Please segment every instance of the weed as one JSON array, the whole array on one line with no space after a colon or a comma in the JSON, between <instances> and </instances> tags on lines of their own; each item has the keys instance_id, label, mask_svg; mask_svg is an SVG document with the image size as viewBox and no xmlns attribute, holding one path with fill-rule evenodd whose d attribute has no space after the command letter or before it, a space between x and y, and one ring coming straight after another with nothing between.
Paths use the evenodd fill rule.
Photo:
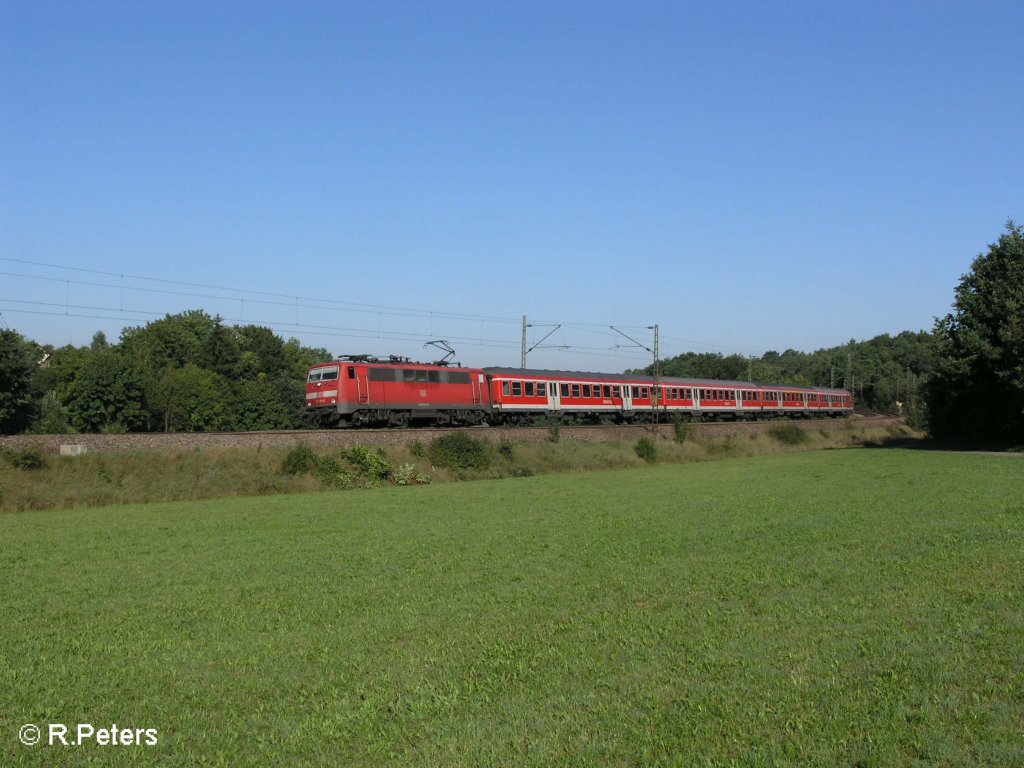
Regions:
<instances>
[{"instance_id":1,"label":"weed","mask_svg":"<svg viewBox=\"0 0 1024 768\"><path fill-rule=\"evenodd\" d=\"M557 443L560 442L560 424L556 423L553 423L548 426L548 440L553 443Z\"/></svg>"},{"instance_id":2,"label":"weed","mask_svg":"<svg viewBox=\"0 0 1024 768\"><path fill-rule=\"evenodd\" d=\"M430 459L435 465L453 469L469 469L482 470L490 467L490 456L486 445L482 442L473 438L464 432L455 432L435 439L431 442L429 452Z\"/></svg>"},{"instance_id":3,"label":"weed","mask_svg":"<svg viewBox=\"0 0 1024 768\"><path fill-rule=\"evenodd\" d=\"M317 465L317 456L307 444L300 444L290 449L285 458L280 469L283 473L295 476L308 474L314 471Z\"/></svg>"},{"instance_id":4,"label":"weed","mask_svg":"<svg viewBox=\"0 0 1024 768\"><path fill-rule=\"evenodd\" d=\"M768 435L779 442L788 445L799 445L808 441L809 437L805 430L794 424L788 423L773 426L766 431Z\"/></svg>"},{"instance_id":5,"label":"weed","mask_svg":"<svg viewBox=\"0 0 1024 768\"><path fill-rule=\"evenodd\" d=\"M658 458L658 450L653 441L646 437L641 437L637 442L634 449L637 455L646 462L652 464L657 462Z\"/></svg>"},{"instance_id":6,"label":"weed","mask_svg":"<svg viewBox=\"0 0 1024 768\"><path fill-rule=\"evenodd\" d=\"M349 462L372 479L383 480L388 478L393 470L393 466L380 452L376 452L364 446L355 446L347 452L346 457Z\"/></svg>"},{"instance_id":7,"label":"weed","mask_svg":"<svg viewBox=\"0 0 1024 768\"><path fill-rule=\"evenodd\" d=\"M503 441L499 444L498 451L501 456L510 461L514 460L514 451L513 444L507 441Z\"/></svg>"},{"instance_id":8,"label":"weed","mask_svg":"<svg viewBox=\"0 0 1024 768\"><path fill-rule=\"evenodd\" d=\"M12 451L6 454L6 458L9 464L17 469L26 470L39 470L45 468L47 464L45 456L40 448L36 447L27 447L22 449Z\"/></svg>"},{"instance_id":9,"label":"weed","mask_svg":"<svg viewBox=\"0 0 1024 768\"><path fill-rule=\"evenodd\" d=\"M348 473L344 471L339 462L334 456L327 456L317 457L314 474L320 481L326 485L342 488L348 488L352 487L352 479Z\"/></svg>"},{"instance_id":10,"label":"weed","mask_svg":"<svg viewBox=\"0 0 1024 768\"><path fill-rule=\"evenodd\" d=\"M428 476L417 472L414 465L406 463L401 465L393 472L392 477L396 485L403 486L418 484L428 484L432 479Z\"/></svg>"},{"instance_id":11,"label":"weed","mask_svg":"<svg viewBox=\"0 0 1024 768\"><path fill-rule=\"evenodd\" d=\"M683 421L681 416L676 416L673 421L674 435L676 443L681 444L685 443L689 435L689 425Z\"/></svg>"}]
</instances>

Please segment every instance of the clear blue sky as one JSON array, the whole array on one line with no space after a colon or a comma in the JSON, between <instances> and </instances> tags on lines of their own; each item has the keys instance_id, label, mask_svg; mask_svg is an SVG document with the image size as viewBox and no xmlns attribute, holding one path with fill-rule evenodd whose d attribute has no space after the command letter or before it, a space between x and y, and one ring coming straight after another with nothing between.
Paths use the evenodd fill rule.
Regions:
<instances>
[{"instance_id":1,"label":"clear blue sky","mask_svg":"<svg viewBox=\"0 0 1024 768\"><path fill-rule=\"evenodd\" d=\"M663 356L690 350L753 353L791 348L807 351L886 333L925 329L949 310L956 282L1011 218L1024 219L1024 45L1024 4L1017 2L236 2L0 2L0 322L42 343L86 343L97 329L116 339L123 327L192 307L220 314L232 322L259 322L331 352L424 355L424 339L451 338L465 364L519 365L520 318L565 324L545 343L571 347L531 352L530 366L619 371L649 358L606 327L614 323L650 347L649 325L660 324ZM551 328L530 328L531 346Z\"/></svg>"}]
</instances>

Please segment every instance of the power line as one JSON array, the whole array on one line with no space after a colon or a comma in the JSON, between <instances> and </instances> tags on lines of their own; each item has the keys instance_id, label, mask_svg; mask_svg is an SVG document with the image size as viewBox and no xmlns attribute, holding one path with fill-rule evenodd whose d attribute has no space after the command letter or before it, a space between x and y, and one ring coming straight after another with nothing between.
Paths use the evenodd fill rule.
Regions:
<instances>
[{"instance_id":1,"label":"power line","mask_svg":"<svg viewBox=\"0 0 1024 768\"><path fill-rule=\"evenodd\" d=\"M391 341L405 341L422 342L429 339L430 335L405 332L307 324L285 323L248 318L222 317L226 322L257 325L281 332L304 332L323 336ZM98 312L120 312L116 309L96 306L20 300L0 298L0 302L59 308L64 306L65 312L46 310L4 308L9 312L44 316L123 321L128 320L141 323L150 322L147 318L94 314ZM504 350L518 349L514 342L502 339L492 339L451 335L450 340L463 345ZM566 347L562 350L569 354L617 358L636 358L636 355L610 354L604 348L592 347ZM154 316L166 314L144 310L129 309L124 312Z\"/></svg>"},{"instance_id":2,"label":"power line","mask_svg":"<svg viewBox=\"0 0 1024 768\"><path fill-rule=\"evenodd\" d=\"M430 320L431 326L434 320L504 324L519 324L518 319L487 315L479 315L346 301L195 282L177 280L6 257L0 257L0 261L90 275L119 278L116 283L15 272L0 272L3 276L65 284L65 302L26 302L18 299L8 301L39 306L65 306L65 313L33 312L29 314L72 316L70 309L120 313L116 317L76 313L74 317L141 322L146 320L126 317L125 312L158 316L166 313L125 308L125 292L133 292L232 302L238 302L242 323L253 323L254 319L245 317L245 304L285 308L296 311L296 322L288 326L311 331L320 328L322 333L344 332L373 334L370 338L379 337L381 330L351 329L334 326L312 326L298 322L298 311L304 310L354 313ZM71 305L69 295L71 285L114 290L120 293L120 308ZM537 325L560 325L566 329L606 339L615 339L608 332L608 323L573 322L554 320L540 320ZM753 352L718 344L665 336L663 340L682 346ZM125 279L164 285L223 292L231 296L126 284ZM610 357L620 356L606 354L613 344L606 347L566 345L564 350ZM647 327L618 324L620 328L640 332ZM409 332L404 335L404 340L421 340L426 337ZM397 340L403 339L402 332L382 332ZM434 337L436 333L432 326L427 336ZM472 343L481 344L485 341L481 335L479 342L474 338ZM506 341L486 340L497 342L504 348Z\"/></svg>"},{"instance_id":3,"label":"power line","mask_svg":"<svg viewBox=\"0 0 1024 768\"><path fill-rule=\"evenodd\" d=\"M445 312L353 302L315 297L287 294L226 286L175 280L99 270L81 267L74 267L7 257L0 257L0 261L92 274L173 285L271 297L281 299L311 301L329 305L337 305L343 307L357 307L371 312L392 311L399 312L415 316L424 316L447 317L455 319L518 324L518 319L490 316ZM113 288L124 288L134 290L148 290L143 288L106 284L95 284ZM64 278L53 278L25 275L25 277L34 277L65 282ZM229 300L245 300L240 297L214 297ZM201 296L198 294L182 293L178 295Z\"/></svg>"}]
</instances>

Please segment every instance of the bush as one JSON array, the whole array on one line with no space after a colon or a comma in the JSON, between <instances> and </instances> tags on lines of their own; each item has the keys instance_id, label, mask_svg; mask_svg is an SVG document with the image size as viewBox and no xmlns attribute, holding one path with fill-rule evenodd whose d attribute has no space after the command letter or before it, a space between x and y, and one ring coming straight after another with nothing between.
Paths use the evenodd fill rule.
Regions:
<instances>
[{"instance_id":1,"label":"bush","mask_svg":"<svg viewBox=\"0 0 1024 768\"><path fill-rule=\"evenodd\" d=\"M393 471L393 466L383 455L363 446L354 446L346 455L347 460L354 466L371 478L380 480L387 479Z\"/></svg>"},{"instance_id":2,"label":"bush","mask_svg":"<svg viewBox=\"0 0 1024 768\"><path fill-rule=\"evenodd\" d=\"M314 471L315 476L324 484L343 488L348 488L352 486L352 481L350 476L344 471L336 458L328 455L316 458L316 463Z\"/></svg>"},{"instance_id":3,"label":"bush","mask_svg":"<svg viewBox=\"0 0 1024 768\"><path fill-rule=\"evenodd\" d=\"M685 443L689 435L689 426L684 422L680 416L676 416L673 423L675 440L679 445Z\"/></svg>"},{"instance_id":4,"label":"bush","mask_svg":"<svg viewBox=\"0 0 1024 768\"><path fill-rule=\"evenodd\" d=\"M431 480L430 476L417 473L414 465L410 464L402 464L393 472L393 478L396 485L403 486L418 484L429 484Z\"/></svg>"},{"instance_id":5,"label":"bush","mask_svg":"<svg viewBox=\"0 0 1024 768\"><path fill-rule=\"evenodd\" d=\"M284 473L296 476L307 474L314 471L317 467L318 461L316 455L308 445L300 444L290 449L282 464L281 471Z\"/></svg>"},{"instance_id":6,"label":"bush","mask_svg":"<svg viewBox=\"0 0 1024 768\"><path fill-rule=\"evenodd\" d=\"M514 451L513 444L507 441L503 441L499 444L498 451L501 456L510 461L514 460Z\"/></svg>"},{"instance_id":7,"label":"bush","mask_svg":"<svg viewBox=\"0 0 1024 768\"><path fill-rule=\"evenodd\" d=\"M409 444L408 449L411 455L418 458L427 458L427 451L424 445L419 440L415 440Z\"/></svg>"},{"instance_id":8,"label":"bush","mask_svg":"<svg viewBox=\"0 0 1024 768\"><path fill-rule=\"evenodd\" d=\"M555 423L548 426L548 440L551 442L556 443L560 442L560 424Z\"/></svg>"},{"instance_id":9,"label":"bush","mask_svg":"<svg viewBox=\"0 0 1024 768\"><path fill-rule=\"evenodd\" d=\"M437 438L430 443L429 456L433 464L451 469L471 469L482 470L490 466L490 456L485 444L463 432L457 432Z\"/></svg>"},{"instance_id":10,"label":"bush","mask_svg":"<svg viewBox=\"0 0 1024 768\"><path fill-rule=\"evenodd\" d=\"M658 461L658 450L653 441L646 437L642 437L636 442L635 451L638 456L646 462L652 464Z\"/></svg>"},{"instance_id":11,"label":"bush","mask_svg":"<svg viewBox=\"0 0 1024 768\"><path fill-rule=\"evenodd\" d=\"M788 445L798 445L807 441L809 437L805 431L798 426L790 423L773 426L767 432L770 437L781 443Z\"/></svg>"},{"instance_id":12,"label":"bush","mask_svg":"<svg viewBox=\"0 0 1024 768\"><path fill-rule=\"evenodd\" d=\"M18 450L6 454L6 459L13 468L25 470L36 470L44 468L47 462L45 456L40 448L36 447L29 447Z\"/></svg>"}]
</instances>

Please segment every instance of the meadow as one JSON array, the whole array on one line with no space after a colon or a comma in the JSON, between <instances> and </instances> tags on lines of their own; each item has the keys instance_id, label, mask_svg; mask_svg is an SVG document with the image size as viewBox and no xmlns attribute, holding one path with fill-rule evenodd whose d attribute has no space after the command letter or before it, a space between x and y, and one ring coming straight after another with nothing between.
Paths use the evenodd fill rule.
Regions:
<instances>
[{"instance_id":1,"label":"meadow","mask_svg":"<svg viewBox=\"0 0 1024 768\"><path fill-rule=\"evenodd\" d=\"M27 512L0 516L0 766L84 765L241 766L309 765L486 766L1007 766L1024 764L1024 466L1020 458L904 450L852 449L446 484ZM27 723L157 728L156 746L23 746L17 733Z\"/></svg>"}]
</instances>

